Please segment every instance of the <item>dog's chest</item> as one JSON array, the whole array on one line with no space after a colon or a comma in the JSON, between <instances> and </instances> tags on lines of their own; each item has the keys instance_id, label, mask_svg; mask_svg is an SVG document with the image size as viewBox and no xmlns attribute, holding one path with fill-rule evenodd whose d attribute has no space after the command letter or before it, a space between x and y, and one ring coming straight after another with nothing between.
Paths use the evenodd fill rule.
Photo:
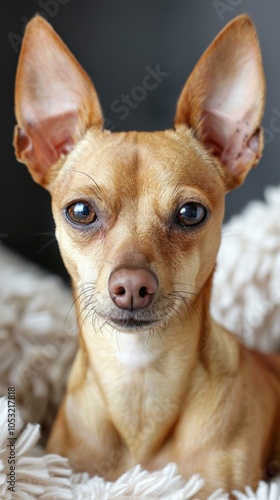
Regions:
<instances>
[{"instance_id":1,"label":"dog's chest","mask_svg":"<svg viewBox=\"0 0 280 500\"><path fill-rule=\"evenodd\" d=\"M106 357L96 357L95 367L98 372L98 377L104 393L113 424L133 456L137 456L138 460L142 459L142 449L147 454L156 447L160 439L167 433L178 414L178 395L175 390L170 390L170 380L164 352L160 341L153 343L149 335L133 336L124 335L115 339L115 346L112 342L109 349L102 349L102 353L106 353Z\"/></svg>"}]
</instances>

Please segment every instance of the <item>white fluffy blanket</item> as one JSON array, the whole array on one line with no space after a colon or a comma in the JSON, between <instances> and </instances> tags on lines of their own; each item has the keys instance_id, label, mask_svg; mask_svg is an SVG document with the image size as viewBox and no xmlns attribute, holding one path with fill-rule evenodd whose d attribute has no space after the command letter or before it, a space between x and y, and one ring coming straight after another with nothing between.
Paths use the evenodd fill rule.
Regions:
<instances>
[{"instance_id":1,"label":"white fluffy blanket","mask_svg":"<svg viewBox=\"0 0 280 500\"><path fill-rule=\"evenodd\" d=\"M66 459L55 455L45 455L43 449L38 446L40 432L44 434L49 427L62 396L70 367L76 348L75 314L71 306L71 292L64 286L59 278L48 275L0 246L0 397L0 491L0 498L11 499L112 499L116 498L181 500L197 498L204 479L196 475L187 481L178 476L175 464L169 464L162 470L150 473L137 466L113 483L107 482L98 477L89 478L87 474L74 474L70 469ZM225 226L213 291L213 315L223 324L243 337L246 343L264 350L280 351L280 188L270 188L266 193L266 201L253 203L242 213ZM258 491L235 492L236 499L280 500L280 481L269 484L260 483ZM13 411L7 400L11 387L15 387L16 403L16 427L12 438L9 432L13 427ZM217 491L208 499L228 499L227 492ZM16 458L16 475L14 488L12 459Z\"/></svg>"}]
</instances>

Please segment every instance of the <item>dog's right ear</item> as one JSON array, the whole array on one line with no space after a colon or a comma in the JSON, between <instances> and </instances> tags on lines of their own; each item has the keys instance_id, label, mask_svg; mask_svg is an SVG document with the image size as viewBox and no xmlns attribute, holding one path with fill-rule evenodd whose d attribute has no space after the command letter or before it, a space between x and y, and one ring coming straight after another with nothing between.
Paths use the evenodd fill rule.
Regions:
<instances>
[{"instance_id":1,"label":"dog's right ear","mask_svg":"<svg viewBox=\"0 0 280 500\"><path fill-rule=\"evenodd\" d=\"M36 16L28 23L23 41L17 70L15 96L17 125L15 132L14 143L17 159L26 164L35 181L48 188L47 174L50 168L64 155L68 154L83 135L88 127L95 126L101 128L103 123L102 112L94 87L88 76L62 41L49 24L41 16Z\"/></svg>"}]
</instances>

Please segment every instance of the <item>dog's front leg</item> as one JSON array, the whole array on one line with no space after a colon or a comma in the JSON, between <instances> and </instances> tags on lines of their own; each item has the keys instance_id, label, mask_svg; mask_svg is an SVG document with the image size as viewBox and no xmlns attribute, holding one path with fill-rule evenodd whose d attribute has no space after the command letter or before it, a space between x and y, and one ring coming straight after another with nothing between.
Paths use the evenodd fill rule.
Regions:
<instances>
[{"instance_id":1,"label":"dog's front leg","mask_svg":"<svg viewBox=\"0 0 280 500\"><path fill-rule=\"evenodd\" d=\"M77 355L69 380L67 393L62 403L51 433L48 443L47 450L68 457L71 467L77 471L85 471L102 476L108 479L113 479L123 472L128 465L127 450L112 422L102 393L93 370L85 370L84 357L80 349Z\"/></svg>"}]
</instances>

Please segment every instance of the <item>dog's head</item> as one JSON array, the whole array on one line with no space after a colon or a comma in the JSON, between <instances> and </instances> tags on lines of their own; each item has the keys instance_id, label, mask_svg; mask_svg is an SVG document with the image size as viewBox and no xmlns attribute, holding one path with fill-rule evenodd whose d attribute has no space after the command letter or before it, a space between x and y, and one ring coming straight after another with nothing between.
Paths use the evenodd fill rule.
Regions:
<instances>
[{"instance_id":1,"label":"dog's head","mask_svg":"<svg viewBox=\"0 0 280 500\"><path fill-rule=\"evenodd\" d=\"M81 309L94 312L115 327L126 331L151 328L175 315L190 313L198 295L212 274L220 240L220 231L224 210L224 194L241 183L249 170L259 160L262 149L262 136L260 125L263 112L265 87L260 51L254 26L248 17L241 16L232 21L213 42L194 69L179 98L174 129L150 133L140 132L114 133L104 130L102 113L95 89L89 78L63 43L46 21L37 16L28 24L21 51L16 82L16 114L18 122L14 143L18 160L26 164L34 180L50 191L57 236L62 256L75 286Z\"/></svg>"}]
</instances>

